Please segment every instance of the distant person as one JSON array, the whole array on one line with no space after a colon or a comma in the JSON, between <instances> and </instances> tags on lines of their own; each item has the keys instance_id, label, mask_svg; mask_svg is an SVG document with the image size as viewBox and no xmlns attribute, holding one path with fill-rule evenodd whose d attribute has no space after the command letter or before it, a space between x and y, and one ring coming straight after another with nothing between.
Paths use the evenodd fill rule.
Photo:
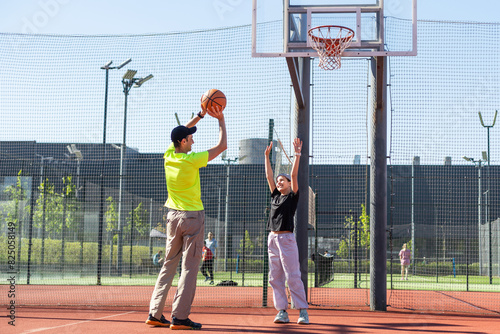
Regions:
<instances>
[{"instance_id":1,"label":"distant person","mask_svg":"<svg viewBox=\"0 0 500 334\"><path fill-rule=\"evenodd\" d=\"M279 174L275 179L273 173L269 156L272 148L272 141L265 151L265 172L271 195L271 206L267 228L271 231L268 236L269 282L273 289L273 297L274 305L278 313L274 319L274 323L289 323L288 310L288 301L286 287L287 282L293 303L300 311L297 324L309 324L309 319L307 310L308 306L303 281L302 283L297 244L294 233L294 217L298 202L299 195L298 172L302 143L299 138L295 138L293 143L295 151L291 174ZM306 188L305 195L309 194Z\"/></svg>"},{"instance_id":2,"label":"distant person","mask_svg":"<svg viewBox=\"0 0 500 334\"><path fill-rule=\"evenodd\" d=\"M205 282L210 280L210 285L214 285L213 274L213 254L209 247L207 247L206 242L207 241L204 241L204 245L202 251L202 262L201 271L203 275L205 278Z\"/></svg>"},{"instance_id":3,"label":"distant person","mask_svg":"<svg viewBox=\"0 0 500 334\"><path fill-rule=\"evenodd\" d=\"M212 232L208 232L207 237L207 239L205 239L206 245L211 251L213 256L213 266L215 269L216 264L215 260L217 259L217 251L218 243L216 239L215 240L215 236ZM214 276L212 274L212 280Z\"/></svg>"},{"instance_id":4,"label":"distant person","mask_svg":"<svg viewBox=\"0 0 500 334\"><path fill-rule=\"evenodd\" d=\"M213 233L212 232L208 232L207 237L206 241L205 239L206 245L211 251L212 251L214 259L216 258L216 250L218 246L218 243Z\"/></svg>"},{"instance_id":5,"label":"distant person","mask_svg":"<svg viewBox=\"0 0 500 334\"><path fill-rule=\"evenodd\" d=\"M163 264L164 260L163 255L163 251L161 250L159 250L152 258L154 266L158 266L159 267Z\"/></svg>"},{"instance_id":6,"label":"distant person","mask_svg":"<svg viewBox=\"0 0 500 334\"><path fill-rule=\"evenodd\" d=\"M184 126L175 127L171 132L171 142L164 155L164 164L168 196L165 206L169 209L167 216L166 231L167 236L166 245L165 260L160 272L151 298L148 318L146 324L162 327L169 327L173 330L192 329L201 329L202 325L194 322L189 319L192 303L195 295L197 276L202 255L201 250L204 236L205 216L204 206L201 200L200 174L199 169L208 165L206 164L227 149L227 139L224 115L218 107L214 107L210 110L205 109L200 112ZM218 120L219 126L219 140L217 145L207 151L198 153L190 152L194 143L193 135L197 130L195 126L207 113ZM165 319L163 313L167 296L182 255L182 270L175 295L172 302L172 323Z\"/></svg>"},{"instance_id":7,"label":"distant person","mask_svg":"<svg viewBox=\"0 0 500 334\"><path fill-rule=\"evenodd\" d=\"M408 280L408 268L410 264L411 252L407 249L407 245L408 244L404 243L401 250L400 249L399 255L401 266L401 280Z\"/></svg>"}]
</instances>

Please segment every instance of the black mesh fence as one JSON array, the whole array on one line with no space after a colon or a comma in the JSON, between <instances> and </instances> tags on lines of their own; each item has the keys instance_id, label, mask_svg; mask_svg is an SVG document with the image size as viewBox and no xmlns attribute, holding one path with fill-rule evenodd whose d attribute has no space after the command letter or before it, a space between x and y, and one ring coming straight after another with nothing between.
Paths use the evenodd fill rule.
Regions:
<instances>
[{"instance_id":1,"label":"black mesh fence","mask_svg":"<svg viewBox=\"0 0 500 334\"><path fill-rule=\"evenodd\" d=\"M215 262L215 282L232 281L247 289L235 305L233 287L221 289L215 304L229 306L261 304L265 288L266 226L269 192L264 173L264 151L270 134L284 146L274 151L273 163L281 169L289 167L284 152L291 153L295 122L289 73L284 59L250 58L250 26L217 30L130 36L68 36L0 34L0 110L3 130L0 135L0 262L3 283L14 272L19 285L54 285L153 286L159 269L151 257L165 246L165 201L167 197L162 155L169 143L169 133L179 120L183 124L199 110L199 97L209 88L222 89L229 101L225 112L229 141L227 154L200 170L202 197L206 212L205 233L212 232L218 243ZM389 128L387 284L389 306L423 310L465 310L457 305L468 304L470 312L500 312L497 304L477 295L443 295L462 292L485 293L494 300L500 291L500 239L498 126L483 127L477 113L481 112L485 126L492 126L496 110L500 108L499 24L421 21L419 25L419 56L389 59ZM367 305L369 301L369 226L370 222L369 187L369 58L344 58L341 69L332 73L317 69L317 60L312 61L312 112L308 262L309 303L326 307ZM208 117L200 121L193 151L203 151L217 144L217 122ZM127 68L137 70L143 77L152 72L155 78L132 90L125 109L121 79ZM105 72L99 68L111 59L124 60L130 57L134 60L122 70L109 70L107 111L104 119ZM441 298L461 301L454 305L422 303L422 293L439 292ZM388 49L398 41L399 21L387 18ZM407 275L403 275L398 253L405 242L412 255ZM202 297L213 293L202 289L195 304L206 305ZM43 302L57 305L62 295ZM198 286L207 285L200 272ZM102 304L116 305L112 296ZM272 22L269 29L282 26Z\"/></svg>"}]
</instances>

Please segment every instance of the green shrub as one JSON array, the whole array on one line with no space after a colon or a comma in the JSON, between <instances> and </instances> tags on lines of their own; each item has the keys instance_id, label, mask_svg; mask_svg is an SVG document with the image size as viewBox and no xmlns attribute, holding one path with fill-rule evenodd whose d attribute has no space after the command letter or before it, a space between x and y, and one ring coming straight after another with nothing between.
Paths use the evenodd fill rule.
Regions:
<instances>
[{"instance_id":1,"label":"green shrub","mask_svg":"<svg viewBox=\"0 0 500 334\"><path fill-rule=\"evenodd\" d=\"M45 239L44 246L44 264L59 264L61 260L61 240L51 239ZM81 243L77 241L65 242L65 255L64 264L80 264ZM97 263L98 246L97 242L83 242L83 264L92 264ZM42 243L40 238L32 238L31 264L41 264ZM133 255L132 264L139 265L142 257L149 257L149 246L133 246ZM0 264L7 263L8 254L7 253L7 240L6 236L0 236ZM21 241L21 264L26 264L28 261L28 239L23 238ZM123 263L127 265L130 261L130 246L123 246ZM103 258L109 261L109 245L103 245ZM116 264L117 252L117 246L115 245L113 249L113 260ZM16 239L16 263L17 259L18 244Z\"/></svg>"}]
</instances>

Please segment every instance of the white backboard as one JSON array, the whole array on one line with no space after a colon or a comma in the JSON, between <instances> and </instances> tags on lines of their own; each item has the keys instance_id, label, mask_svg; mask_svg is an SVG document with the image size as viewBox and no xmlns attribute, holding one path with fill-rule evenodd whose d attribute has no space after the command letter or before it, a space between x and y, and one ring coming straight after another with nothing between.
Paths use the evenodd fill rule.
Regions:
<instances>
[{"instance_id":1,"label":"white backboard","mask_svg":"<svg viewBox=\"0 0 500 334\"><path fill-rule=\"evenodd\" d=\"M343 56L350 57L393 56L415 56L417 52L417 0L269 0L253 0L252 39L252 57L317 57L317 53L312 49L307 37L307 31L313 27L325 25L338 25L348 27L356 33L349 48L344 51Z\"/></svg>"}]
</instances>

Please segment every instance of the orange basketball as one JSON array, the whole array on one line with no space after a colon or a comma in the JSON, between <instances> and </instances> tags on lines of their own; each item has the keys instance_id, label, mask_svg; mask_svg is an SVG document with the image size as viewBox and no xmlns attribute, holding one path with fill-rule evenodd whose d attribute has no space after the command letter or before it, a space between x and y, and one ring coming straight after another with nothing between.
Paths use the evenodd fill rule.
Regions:
<instances>
[{"instance_id":1,"label":"orange basketball","mask_svg":"<svg viewBox=\"0 0 500 334\"><path fill-rule=\"evenodd\" d=\"M217 106L219 107L222 112L225 109L226 105L226 98L225 94L221 91L216 89L211 89L206 92L205 92L201 98L201 106L203 110L210 109Z\"/></svg>"}]
</instances>

